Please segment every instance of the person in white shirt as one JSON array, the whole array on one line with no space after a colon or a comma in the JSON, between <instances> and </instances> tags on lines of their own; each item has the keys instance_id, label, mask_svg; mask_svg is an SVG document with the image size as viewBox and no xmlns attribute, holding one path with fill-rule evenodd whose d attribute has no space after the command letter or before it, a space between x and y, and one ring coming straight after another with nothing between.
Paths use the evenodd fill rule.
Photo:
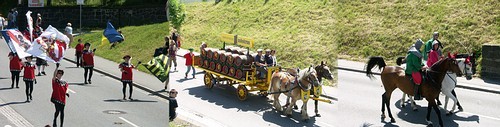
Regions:
<instances>
[{"instance_id":1,"label":"person in white shirt","mask_svg":"<svg viewBox=\"0 0 500 127\"><path fill-rule=\"evenodd\" d=\"M73 25L71 23L67 23L67 27L65 29L65 33L66 35L70 40L69 44L70 46L73 41L73 37L72 32L73 32L73 28L71 26Z\"/></svg>"},{"instance_id":2,"label":"person in white shirt","mask_svg":"<svg viewBox=\"0 0 500 127\"><path fill-rule=\"evenodd\" d=\"M4 28L5 17L4 19L2 16L2 14L0 14L0 30L3 30ZM0 39L1 39L4 37L0 35Z\"/></svg>"},{"instance_id":3,"label":"person in white shirt","mask_svg":"<svg viewBox=\"0 0 500 127\"><path fill-rule=\"evenodd\" d=\"M278 66L278 64L276 56L276 50L272 49L274 50L271 50L271 55L273 63L272 66Z\"/></svg>"}]
</instances>

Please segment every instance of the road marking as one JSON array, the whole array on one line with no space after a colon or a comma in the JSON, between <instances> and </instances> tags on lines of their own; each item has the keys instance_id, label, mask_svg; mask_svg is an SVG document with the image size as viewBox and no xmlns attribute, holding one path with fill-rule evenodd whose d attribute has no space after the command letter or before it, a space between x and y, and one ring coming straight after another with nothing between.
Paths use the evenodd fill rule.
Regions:
<instances>
[{"instance_id":1,"label":"road marking","mask_svg":"<svg viewBox=\"0 0 500 127\"><path fill-rule=\"evenodd\" d=\"M220 123L214 119L208 118L210 117L205 117L193 112L187 111L181 108L177 108L177 110L176 110L179 115L184 116L182 117L186 119L182 119L191 123L196 122L200 124L203 124L203 126L218 127L226 127L226 125L224 125L221 123Z\"/></svg>"},{"instance_id":2,"label":"road marking","mask_svg":"<svg viewBox=\"0 0 500 127\"><path fill-rule=\"evenodd\" d=\"M138 126L133 123L122 117L119 117L120 119L126 122L134 127L140 127Z\"/></svg>"},{"instance_id":3,"label":"road marking","mask_svg":"<svg viewBox=\"0 0 500 127\"><path fill-rule=\"evenodd\" d=\"M335 126L328 124L324 122L319 121L320 124L326 125L326 127L335 127Z\"/></svg>"},{"instance_id":4,"label":"road marking","mask_svg":"<svg viewBox=\"0 0 500 127\"><path fill-rule=\"evenodd\" d=\"M72 93L76 93L76 92L68 88L67 90Z\"/></svg>"},{"instance_id":5,"label":"road marking","mask_svg":"<svg viewBox=\"0 0 500 127\"><path fill-rule=\"evenodd\" d=\"M462 113L472 115L476 115L480 117L488 118L494 120L500 121L500 118L493 117L484 115L482 115L474 113L464 112L460 112Z\"/></svg>"},{"instance_id":6,"label":"road marking","mask_svg":"<svg viewBox=\"0 0 500 127\"><path fill-rule=\"evenodd\" d=\"M10 122L16 126L21 127L33 127L33 125L13 109L8 105L5 105L0 107L0 113L6 117ZM0 104L5 104L5 102L3 102L0 98Z\"/></svg>"}]
</instances>

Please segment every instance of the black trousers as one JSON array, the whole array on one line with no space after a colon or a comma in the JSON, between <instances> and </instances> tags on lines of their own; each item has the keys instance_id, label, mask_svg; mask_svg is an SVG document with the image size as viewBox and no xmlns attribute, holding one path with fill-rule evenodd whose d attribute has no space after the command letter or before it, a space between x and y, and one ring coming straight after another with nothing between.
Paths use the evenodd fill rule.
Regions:
<instances>
[{"instance_id":1,"label":"black trousers","mask_svg":"<svg viewBox=\"0 0 500 127\"><path fill-rule=\"evenodd\" d=\"M82 57L81 59L81 53L77 53L76 56L76 60L77 62L76 63L77 67L81 66L81 61Z\"/></svg>"},{"instance_id":2,"label":"black trousers","mask_svg":"<svg viewBox=\"0 0 500 127\"><path fill-rule=\"evenodd\" d=\"M11 71L11 73L12 77L11 75L12 83L11 87L14 87L14 80L16 84L16 87L18 87L20 74L20 71Z\"/></svg>"},{"instance_id":3,"label":"black trousers","mask_svg":"<svg viewBox=\"0 0 500 127\"><path fill-rule=\"evenodd\" d=\"M130 88L129 89L129 98L133 97L132 96L133 89L132 82L124 82L122 81L123 86L122 90L123 94L123 98L126 98L126 91L127 83Z\"/></svg>"},{"instance_id":4,"label":"black trousers","mask_svg":"<svg viewBox=\"0 0 500 127\"><path fill-rule=\"evenodd\" d=\"M26 88L25 92L28 99L28 101L31 95L32 95L33 89L33 85L34 81L29 81L25 80Z\"/></svg>"},{"instance_id":5,"label":"black trousers","mask_svg":"<svg viewBox=\"0 0 500 127\"><path fill-rule=\"evenodd\" d=\"M93 72L93 67L84 67L84 77L85 81L84 79L85 83L87 81L91 81L92 76ZM87 78L88 76L88 80Z\"/></svg>"},{"instance_id":6,"label":"black trousers","mask_svg":"<svg viewBox=\"0 0 500 127\"><path fill-rule=\"evenodd\" d=\"M60 103L54 102L53 101L55 108L55 110L53 122L53 126L56 126L56 120L59 114L61 115L60 120L60 127L63 127L64 115L64 111L65 105Z\"/></svg>"}]
</instances>

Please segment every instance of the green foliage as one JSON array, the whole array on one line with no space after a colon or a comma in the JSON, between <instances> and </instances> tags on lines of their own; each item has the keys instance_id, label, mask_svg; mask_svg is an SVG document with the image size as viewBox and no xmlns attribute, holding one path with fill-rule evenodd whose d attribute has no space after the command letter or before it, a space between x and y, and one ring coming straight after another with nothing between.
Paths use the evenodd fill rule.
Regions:
<instances>
[{"instance_id":1,"label":"green foliage","mask_svg":"<svg viewBox=\"0 0 500 127\"><path fill-rule=\"evenodd\" d=\"M178 0L169 0L168 4L169 16L170 23L172 24L175 29L179 30L184 22L186 17L186 12L184 4L183 4Z\"/></svg>"}]
</instances>

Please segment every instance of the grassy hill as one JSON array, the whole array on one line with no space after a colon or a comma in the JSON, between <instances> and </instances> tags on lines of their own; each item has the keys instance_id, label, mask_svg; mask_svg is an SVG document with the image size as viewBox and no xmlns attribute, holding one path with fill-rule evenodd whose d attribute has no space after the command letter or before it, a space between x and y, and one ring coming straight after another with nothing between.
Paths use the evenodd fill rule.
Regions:
<instances>
[{"instance_id":1,"label":"grassy hill","mask_svg":"<svg viewBox=\"0 0 500 127\"><path fill-rule=\"evenodd\" d=\"M215 6L213 2L191 3L186 5L187 13L188 16L185 24L181 29L181 33L184 39L182 48L194 47L198 52L198 48L202 41L207 42L210 47L221 48L222 44L219 40L220 33L231 33L254 38L256 43L256 48L265 48L276 49L279 63L285 67L297 67L304 68L312 64L317 65L322 61L326 61L330 64L332 69L336 64L335 35L333 31L335 23L333 12L334 8L332 3L315 2L307 2L300 0L294 0L283 2L269 1L268 3L255 1L236 2L230 4L220 3ZM148 61L151 57L154 49L164 44L163 37L168 35L169 29L168 23L162 23L142 26L133 26L120 28L123 32L126 39L124 43L119 45L114 49L110 50L108 45L99 47L96 54L100 56L117 62L121 62L121 56L128 54L133 54L135 60ZM98 46L101 42L102 30L98 30L91 33L75 38L81 38L86 42L91 42L94 46ZM139 70L145 70L143 67Z\"/></svg>"},{"instance_id":2,"label":"grassy hill","mask_svg":"<svg viewBox=\"0 0 500 127\"><path fill-rule=\"evenodd\" d=\"M485 43L500 43L500 3L496 0L460 1L456 0L432 0L434 1L384 2L357 2L347 1L338 3L336 13L338 20L336 27L338 38L339 57L342 58L358 60L364 60L369 56L382 56L386 57L387 61L395 61L395 57L405 55L409 46L419 38L426 41L431 38L434 31L440 32L440 39L443 43L445 52L457 52L464 53L481 52L481 45Z\"/></svg>"}]
</instances>

